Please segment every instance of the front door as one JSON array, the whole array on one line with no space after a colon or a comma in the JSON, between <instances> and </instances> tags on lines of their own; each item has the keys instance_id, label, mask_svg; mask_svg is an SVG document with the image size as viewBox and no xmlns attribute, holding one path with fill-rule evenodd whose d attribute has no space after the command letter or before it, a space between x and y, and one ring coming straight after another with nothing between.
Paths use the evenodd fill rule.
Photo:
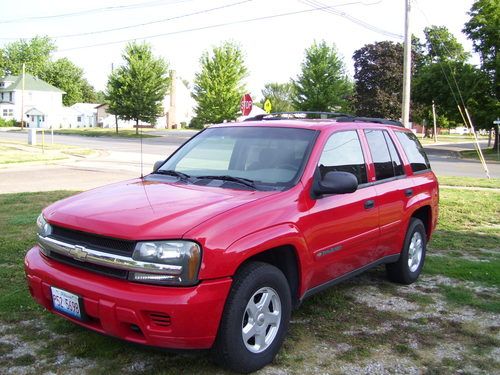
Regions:
<instances>
[{"instance_id":1,"label":"front door","mask_svg":"<svg viewBox=\"0 0 500 375\"><path fill-rule=\"evenodd\" d=\"M330 171L343 171L352 173L357 177L359 186L356 192L347 194L327 195L315 199L302 228L307 239L309 249L311 249L315 264L311 283L312 287L317 286L369 264L376 259L376 251L379 235L378 208L375 204L376 192L374 187L368 185L366 164L357 132L353 131L341 131L333 133L325 145L318 166L319 173L323 175Z\"/></svg>"}]
</instances>

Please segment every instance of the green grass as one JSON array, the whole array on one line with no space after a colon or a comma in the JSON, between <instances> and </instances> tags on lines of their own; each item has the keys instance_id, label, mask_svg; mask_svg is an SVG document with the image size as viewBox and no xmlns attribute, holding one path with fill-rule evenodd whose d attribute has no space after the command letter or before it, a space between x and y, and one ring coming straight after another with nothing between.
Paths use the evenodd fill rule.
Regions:
<instances>
[{"instance_id":1,"label":"green grass","mask_svg":"<svg viewBox=\"0 0 500 375\"><path fill-rule=\"evenodd\" d=\"M453 135L438 135L437 140L440 143L452 143L469 142L473 142L475 138L471 135L457 135L451 134ZM433 144L435 143L433 138L421 138L421 134L418 134L417 136L422 144ZM489 137L485 136L479 136L478 139L483 140L481 139L486 139Z\"/></svg>"},{"instance_id":2,"label":"green grass","mask_svg":"<svg viewBox=\"0 0 500 375\"><path fill-rule=\"evenodd\" d=\"M497 294L478 295L468 289L461 287L442 285L441 290L447 301L450 303L461 306L465 305L473 307L483 311L496 313L500 313L500 298Z\"/></svg>"},{"instance_id":3,"label":"green grass","mask_svg":"<svg viewBox=\"0 0 500 375\"><path fill-rule=\"evenodd\" d=\"M434 249L457 250L463 250L498 249L500 241L500 192L483 190L477 191L454 189L441 189L440 194L439 220L437 230L434 234L430 246Z\"/></svg>"},{"instance_id":4,"label":"green grass","mask_svg":"<svg viewBox=\"0 0 500 375\"><path fill-rule=\"evenodd\" d=\"M96 152L94 150L58 144L47 144L43 145L39 143L36 145L28 145L22 142L1 140L0 145L0 164L8 164L32 162L47 162L66 159L70 156L87 156ZM40 138L38 142L42 142Z\"/></svg>"},{"instance_id":5,"label":"green grass","mask_svg":"<svg viewBox=\"0 0 500 375\"><path fill-rule=\"evenodd\" d=\"M486 161L500 161L500 157L496 149L488 148L490 149L484 149L482 150L483 156L484 157ZM465 150L467 151L462 151L461 150L460 155L462 158L479 160L479 156L476 150Z\"/></svg>"},{"instance_id":6,"label":"green grass","mask_svg":"<svg viewBox=\"0 0 500 375\"><path fill-rule=\"evenodd\" d=\"M485 261L468 260L454 257L442 256L433 256L431 255L426 258L424 270L426 274L437 274L464 281L472 281L494 286L500 286L500 259L496 259Z\"/></svg>"},{"instance_id":7,"label":"green grass","mask_svg":"<svg viewBox=\"0 0 500 375\"><path fill-rule=\"evenodd\" d=\"M67 155L55 154L47 152L42 154L42 151L37 149L33 149L29 151L21 150L19 148L1 145L0 146L0 164L11 164L15 163L36 162L44 162L64 159L68 157Z\"/></svg>"},{"instance_id":8,"label":"green grass","mask_svg":"<svg viewBox=\"0 0 500 375\"><path fill-rule=\"evenodd\" d=\"M289 335L274 364L274 368L290 373L302 373L315 366L329 373L343 364L361 364L375 360L379 353L389 350L393 356L410 358L417 366L453 373L459 370L464 362L439 364L430 353L427 357L422 354L443 344L459 342L478 351L463 360L491 373L496 370L488 356L489 352L500 343L494 338L495 332L485 335L462 323L433 318L411 319L390 311L380 311L357 301L355 297L360 284L370 283L377 293L406 299L425 308L432 308L436 296L399 290L400 286L387 282L382 268L377 268L367 275L339 285L304 302L298 311L294 311ZM23 259L26 252L35 242L36 218L44 206L73 193L66 191L10 194L0 195L0 311L0 325L10 324L4 335L15 334L23 343L35 345L32 353L14 358L9 357L15 346L0 343L0 368L37 365L37 372L69 372L68 362L55 364L62 354L69 361L77 358L88 361L94 366L87 371L91 374L118 373L144 361L147 367L132 371L138 374L212 374L221 373L220 369L211 363L207 353L173 353L135 345L87 330L49 313L35 303L30 296L24 278ZM493 191L474 191L443 189L441 193L440 229L431 245L423 274L439 274L458 280L497 287L500 279L500 256L494 255L488 259L472 260L459 257L487 247L498 249L498 229L500 202L500 193ZM439 289L450 310L468 306L478 312L499 313L499 298L497 293L476 291L462 286L450 286ZM321 348L332 348L339 344L348 346L342 352L320 356ZM409 336L418 341L419 350L412 349L408 344ZM376 331L389 321L392 328L389 332ZM451 250L457 252L458 257L450 256ZM37 329L34 324L39 324L43 329Z\"/></svg>"},{"instance_id":9,"label":"green grass","mask_svg":"<svg viewBox=\"0 0 500 375\"><path fill-rule=\"evenodd\" d=\"M470 187L493 188L500 188L500 178L493 178L489 179L485 178L480 178L452 176L438 176L438 180L440 185L456 186Z\"/></svg>"},{"instance_id":10,"label":"green grass","mask_svg":"<svg viewBox=\"0 0 500 375\"><path fill-rule=\"evenodd\" d=\"M58 134L75 135L93 137L107 137L130 138L141 138L140 129L137 135L135 129L119 129L119 132L117 134L115 129L91 128L79 128L77 129L66 129L54 130L54 134ZM142 134L142 138L147 138L158 137L147 133L151 129L143 129Z\"/></svg>"}]
</instances>

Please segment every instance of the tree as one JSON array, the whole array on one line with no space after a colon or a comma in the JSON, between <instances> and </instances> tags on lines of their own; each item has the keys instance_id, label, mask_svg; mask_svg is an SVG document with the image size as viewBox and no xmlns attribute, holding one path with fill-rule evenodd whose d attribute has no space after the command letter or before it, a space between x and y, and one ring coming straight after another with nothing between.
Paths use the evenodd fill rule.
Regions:
<instances>
[{"instance_id":1,"label":"tree","mask_svg":"<svg viewBox=\"0 0 500 375\"><path fill-rule=\"evenodd\" d=\"M263 99L262 106L268 98L272 105L272 112L289 112L295 110L292 103L293 89L293 83L266 83L262 92Z\"/></svg>"},{"instance_id":2,"label":"tree","mask_svg":"<svg viewBox=\"0 0 500 375\"><path fill-rule=\"evenodd\" d=\"M427 108L430 108L434 99L437 111L440 115L444 115L450 122L451 126L463 123L463 119L457 106L459 103L462 107L462 100L473 118L474 124L477 128L485 128L487 124L488 113L494 109L494 98L491 91L487 74L474 66L470 64L458 61L449 61L446 63L434 63L422 68L414 80L413 87L413 99ZM429 113L422 116L430 119ZM457 89L457 85L460 89L460 94Z\"/></svg>"},{"instance_id":3,"label":"tree","mask_svg":"<svg viewBox=\"0 0 500 375\"><path fill-rule=\"evenodd\" d=\"M402 92L403 82L403 48L401 44L397 44L389 41L384 41L366 45L353 53L355 73L354 75L355 81L355 93L356 113L361 116L380 117L384 118L399 119L401 115ZM415 56L412 61L419 61ZM412 72L414 69L414 65L412 65Z\"/></svg>"},{"instance_id":4,"label":"tree","mask_svg":"<svg viewBox=\"0 0 500 375\"><path fill-rule=\"evenodd\" d=\"M498 49L500 38L500 2L497 0L476 0L469 11L470 19L465 25L463 31L473 43L474 50L480 54L481 58L482 67L490 76L495 92L497 100L500 100L500 84L499 80L500 68L500 57L498 54Z\"/></svg>"},{"instance_id":5,"label":"tree","mask_svg":"<svg viewBox=\"0 0 500 375\"><path fill-rule=\"evenodd\" d=\"M69 106L75 103L82 102L95 102L95 92L93 88L84 77L83 70L66 58L62 58L53 62L49 62L43 72L41 73L40 78L57 87L66 92L63 98L64 105Z\"/></svg>"},{"instance_id":6,"label":"tree","mask_svg":"<svg viewBox=\"0 0 500 375\"><path fill-rule=\"evenodd\" d=\"M500 57L498 54L498 49L500 37L500 2L497 0L476 0L469 11L470 20L465 25L463 31L473 43L474 50L480 54L481 58L481 67L488 75L490 79L491 89L495 96L495 102L491 105L492 109L489 113L488 118L484 120L488 128L492 126L492 121L499 117L500 109ZM495 128L495 141L493 145L495 149L498 147L499 138L498 125Z\"/></svg>"},{"instance_id":7,"label":"tree","mask_svg":"<svg viewBox=\"0 0 500 375\"><path fill-rule=\"evenodd\" d=\"M239 112L241 96L246 92L243 80L247 75L248 71L245 65L243 54L238 45L229 42L225 42L220 46L214 47L211 53L205 50L200 59L201 71L195 75L194 85L192 96L196 100L195 117L192 122L192 126L199 127L211 123L219 123L225 120L235 120Z\"/></svg>"},{"instance_id":8,"label":"tree","mask_svg":"<svg viewBox=\"0 0 500 375\"><path fill-rule=\"evenodd\" d=\"M350 98L352 91L352 84L347 77L343 60L339 55L334 45L328 46L324 40L319 43L314 42L310 47L305 50L305 58L301 65L301 72L296 81L293 81L295 95L293 99L293 106L300 111L348 111L350 107Z\"/></svg>"},{"instance_id":9,"label":"tree","mask_svg":"<svg viewBox=\"0 0 500 375\"><path fill-rule=\"evenodd\" d=\"M424 33L426 40L425 46L427 58L427 63L436 62L444 62L448 61L465 62L470 56L470 54L466 52L463 47L449 30L444 26L433 26L424 28Z\"/></svg>"},{"instance_id":10,"label":"tree","mask_svg":"<svg viewBox=\"0 0 500 375\"><path fill-rule=\"evenodd\" d=\"M21 40L10 43L5 46L3 50L2 69L6 74L18 75L22 73L22 66L24 62L26 66L25 68L26 72L38 77L42 76L50 62L51 55L56 49L55 43L47 36L42 37L37 36L29 40Z\"/></svg>"},{"instance_id":11,"label":"tree","mask_svg":"<svg viewBox=\"0 0 500 375\"><path fill-rule=\"evenodd\" d=\"M162 103L169 87L170 79L168 73L168 64L161 58L155 58L149 44L130 43L126 47L122 57L126 63L112 72L108 79L106 98L109 104L109 112L116 115L120 118L126 120L134 120L136 123L136 134L138 134L139 121L144 121L153 124L156 122L156 118L163 114L163 110Z\"/></svg>"}]
</instances>

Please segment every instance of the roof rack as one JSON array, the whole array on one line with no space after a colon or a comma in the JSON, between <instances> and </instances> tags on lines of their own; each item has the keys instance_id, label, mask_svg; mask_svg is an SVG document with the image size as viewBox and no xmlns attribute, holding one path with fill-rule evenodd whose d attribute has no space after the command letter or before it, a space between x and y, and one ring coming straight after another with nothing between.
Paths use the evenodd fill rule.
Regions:
<instances>
[{"instance_id":1,"label":"roof rack","mask_svg":"<svg viewBox=\"0 0 500 375\"><path fill-rule=\"evenodd\" d=\"M292 111L290 112L278 112L266 114L260 114L246 119L243 121L252 121L271 120L294 119L335 119L341 117L346 117L353 116L348 114L342 113L332 112L310 111Z\"/></svg>"},{"instance_id":2,"label":"roof rack","mask_svg":"<svg viewBox=\"0 0 500 375\"><path fill-rule=\"evenodd\" d=\"M366 122L383 124L403 127L403 124L399 121L380 118L361 117L351 116L348 116L337 119L337 122Z\"/></svg>"},{"instance_id":3,"label":"roof rack","mask_svg":"<svg viewBox=\"0 0 500 375\"><path fill-rule=\"evenodd\" d=\"M267 114L260 114L246 119L243 121L266 121L290 119L320 119L325 120L329 119L340 123L347 122L367 122L398 126L403 127L403 124L399 121L380 118L360 117L349 114L334 112L306 111L294 111L292 112L280 112Z\"/></svg>"}]
</instances>

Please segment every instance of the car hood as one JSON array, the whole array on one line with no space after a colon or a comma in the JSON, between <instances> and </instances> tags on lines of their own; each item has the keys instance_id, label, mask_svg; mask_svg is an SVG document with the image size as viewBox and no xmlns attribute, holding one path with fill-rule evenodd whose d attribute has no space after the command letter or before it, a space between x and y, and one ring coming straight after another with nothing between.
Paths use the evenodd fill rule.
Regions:
<instances>
[{"instance_id":1,"label":"car hood","mask_svg":"<svg viewBox=\"0 0 500 375\"><path fill-rule=\"evenodd\" d=\"M252 201L265 197L276 192L268 192L228 189L217 187L198 186L181 183L168 183L161 181L151 181L139 179L135 179L91 190L65 199L55 203L44 210L44 217L52 224L105 236L134 240L182 238L185 233L203 222L219 214Z\"/></svg>"}]
</instances>

